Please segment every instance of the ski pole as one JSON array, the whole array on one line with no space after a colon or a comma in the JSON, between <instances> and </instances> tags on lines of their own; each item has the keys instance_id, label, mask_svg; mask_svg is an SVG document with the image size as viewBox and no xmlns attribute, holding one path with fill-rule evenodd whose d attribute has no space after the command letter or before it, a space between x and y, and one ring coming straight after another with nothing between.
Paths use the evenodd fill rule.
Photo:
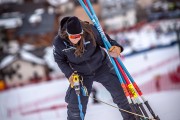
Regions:
<instances>
[{"instance_id":1,"label":"ski pole","mask_svg":"<svg viewBox=\"0 0 180 120\"><path fill-rule=\"evenodd\" d=\"M99 31L101 31L100 34L104 41L103 41L106 48L108 50L111 46L104 33L100 25L94 11L93 10L92 6L91 6L89 1L87 2L88 4L89 9L90 7L90 11L89 10L85 5L82 0L79 0L79 1L81 5L85 10L87 14L88 14L90 18L93 22L98 30ZM133 106L133 104L130 98L130 96L126 88L125 84L124 84L119 72L117 66L116 66L114 61L111 56L110 59L115 69L117 75L120 81L122 87L127 98L131 108L134 113L135 111L135 110ZM92 12L93 14L94 13L93 17L91 14ZM91 13L90 12L91 11Z\"/></svg>"},{"instance_id":2,"label":"ski pole","mask_svg":"<svg viewBox=\"0 0 180 120\"><path fill-rule=\"evenodd\" d=\"M118 73L118 69L117 69L115 64L112 58L110 56L111 61L114 66L116 73L120 81L121 85L128 100L130 106L132 110L132 111L136 113L136 111L137 107L135 110L136 105L133 104L131 100L130 95L129 96L128 92L126 88L126 85L124 85L123 80L122 82L120 75L119 77L120 73ZM102 31L101 34L102 36L101 37L105 39L107 39L105 35L103 32L103 31L100 25L98 22L98 20L96 16L95 15L93 16L92 17L91 13L94 13L93 9L90 5L88 7L87 3L86 5L88 8L86 8L82 1L80 1L82 6L84 7L86 12L87 12L90 17L93 22L94 20L94 24L96 24L97 28L100 28L97 30ZM109 48L108 45L107 46L108 42L106 42L107 44L104 44L107 50ZM89 2L88 2L88 4L91 4ZM91 8L90 12L89 9L90 8ZM102 42L104 42L108 40L106 40ZM98 27L99 25L100 27ZM104 35L102 35L103 33ZM140 113L139 111L138 113ZM109 45L110 47L110 44Z\"/></svg>"},{"instance_id":3,"label":"ski pole","mask_svg":"<svg viewBox=\"0 0 180 120\"><path fill-rule=\"evenodd\" d=\"M82 110L82 106L80 96L80 80L78 79L80 79L78 74L77 73L76 71L73 75L73 79L74 85L73 86L77 95L78 103L78 108L79 106L81 120L84 120L84 115Z\"/></svg>"},{"instance_id":4,"label":"ski pole","mask_svg":"<svg viewBox=\"0 0 180 120\"><path fill-rule=\"evenodd\" d=\"M115 69L115 71L120 82L126 97L127 97L128 102L133 112L135 112L135 110L133 106L133 103L132 102L129 94L125 84L124 83L121 76L120 75L120 74L116 65L115 64L114 60L110 57L110 59ZM92 11L90 12L88 8L87 8L82 0L78 0L81 5L84 9L90 18L92 22L93 20L93 22L96 27L96 29L97 27L100 32L101 30L101 37L105 38L103 39L104 41L102 42L108 41L100 25L101 24L97 24L98 22L96 21L98 21L96 17L96 19L94 18L95 16L96 15L92 16L91 12L93 13ZM106 49L110 49L108 48L112 46L109 44L109 46L106 44L104 44ZM92 9L92 7L88 7L90 8ZM107 40L104 40L105 39Z\"/></svg>"},{"instance_id":5,"label":"ski pole","mask_svg":"<svg viewBox=\"0 0 180 120\"><path fill-rule=\"evenodd\" d=\"M85 10L88 14L90 18L93 22L100 33L100 34L103 39L104 44L106 49L108 50L111 46L111 45L107 39L102 29L100 24L99 23L98 18L97 18L92 6L93 5L91 5L89 0L87 0L87 3L86 0L83 0L86 2L86 6L84 5L82 1L81 2L80 0L81 4ZM122 88L124 88L125 95L126 94L128 94L128 93L125 86L123 80L121 75L120 77L120 74L116 65L115 64L114 60L113 60L111 56L110 59L115 69L117 75L120 81ZM129 99L127 100L131 102L128 103L130 104L133 111L134 111L131 104L132 104L131 100L129 100L130 98L126 98ZM88 8L85 7L87 6ZM126 95L128 96L130 95Z\"/></svg>"},{"instance_id":6,"label":"ski pole","mask_svg":"<svg viewBox=\"0 0 180 120\"><path fill-rule=\"evenodd\" d=\"M135 89L132 84L127 77L123 71L117 60L114 58L113 58L116 63L117 66L120 72L123 77L124 82L126 85L126 87L130 95L131 100L132 98L134 108L135 110L133 111L135 111L139 114L143 115L143 114L141 111L140 106L139 108L140 100L137 99L139 99L139 95L138 94L136 90L135 92ZM147 118L149 116L144 114ZM138 118L138 120L140 119L142 118Z\"/></svg>"},{"instance_id":7,"label":"ski pole","mask_svg":"<svg viewBox=\"0 0 180 120\"><path fill-rule=\"evenodd\" d=\"M98 19L92 6L89 0L85 0L87 1L87 4L90 10L93 15L94 20L93 18L94 21L93 22L96 26L100 33L103 40L104 40L104 44L106 44L110 49L111 46L104 33L101 27L100 26ZM146 105L149 110L153 116L154 117L158 117L156 116L155 115L153 111L147 101L147 99L146 101L144 97L141 98L145 101L143 102L147 104ZM131 76L130 79L131 79L133 84L134 84L135 87L138 91L141 97L142 93L138 87L137 85L132 78ZM119 61L121 61L118 57L117 60L121 63L123 63ZM107 50L109 49L107 48L106 48ZM125 69L126 71L128 70L126 69ZM131 74L127 75L130 76L130 75ZM145 114L147 115L146 112Z\"/></svg>"},{"instance_id":8,"label":"ski pole","mask_svg":"<svg viewBox=\"0 0 180 120\"><path fill-rule=\"evenodd\" d=\"M131 112L126 110L113 105L109 103L103 101L95 98L89 95L89 97L95 100L107 105L120 110L121 111L122 111L132 114L136 116L138 116L145 119L152 120L157 120L157 119L146 117L142 115L134 113L135 112Z\"/></svg>"},{"instance_id":9,"label":"ski pole","mask_svg":"<svg viewBox=\"0 0 180 120\"><path fill-rule=\"evenodd\" d=\"M144 103L150 112L152 116L158 120L160 120L160 118L156 115L155 114L151 107L150 106L148 102L143 95L143 94L138 86L128 71L124 65L121 61L119 57L118 59L117 59L119 63L122 67L128 77L137 91ZM140 103L140 107L143 109L142 103L141 105ZM143 111L145 111L144 109Z\"/></svg>"},{"instance_id":10,"label":"ski pole","mask_svg":"<svg viewBox=\"0 0 180 120\"><path fill-rule=\"evenodd\" d=\"M135 100L135 105L137 110L139 114L144 114L147 118L148 116L147 112L146 112L144 107L143 107L141 102L140 102L138 93L131 82L130 82L128 77L127 76L118 62L117 59L114 58L115 61L117 66L118 66L119 69L124 78L127 83L127 88L131 94L132 96ZM141 111L142 109L142 113Z\"/></svg>"},{"instance_id":11,"label":"ski pole","mask_svg":"<svg viewBox=\"0 0 180 120\"><path fill-rule=\"evenodd\" d=\"M77 0L79 1L81 5L84 9L94 24L98 30L106 47L107 51L111 46L104 33L101 26L100 25L97 17L93 9L92 5L91 5L89 0L87 0L88 8L86 8L86 7L82 1L83 0ZM88 7L90 9L91 13L89 12ZM114 67L114 62L112 62L112 63ZM134 84L137 85L134 87L138 88L136 86L138 85ZM119 61L120 61L119 57L118 60ZM92 12L93 15L91 15ZM113 61L112 58L111 61ZM147 101L146 104L148 104Z\"/></svg>"},{"instance_id":12,"label":"ski pole","mask_svg":"<svg viewBox=\"0 0 180 120\"><path fill-rule=\"evenodd\" d=\"M77 106L79 107L81 120L84 120L84 115L82 110L82 106L81 101L79 93L77 96L79 105Z\"/></svg>"},{"instance_id":13,"label":"ski pole","mask_svg":"<svg viewBox=\"0 0 180 120\"><path fill-rule=\"evenodd\" d=\"M87 0L87 4L89 8L90 9L88 9L82 0L78 0L81 5L91 20L100 33L100 34L102 38L103 42L105 42L107 46L107 50L108 49L112 46L111 45L107 39L103 30L101 26L95 13L92 7L92 5L91 5L89 0Z\"/></svg>"}]
</instances>

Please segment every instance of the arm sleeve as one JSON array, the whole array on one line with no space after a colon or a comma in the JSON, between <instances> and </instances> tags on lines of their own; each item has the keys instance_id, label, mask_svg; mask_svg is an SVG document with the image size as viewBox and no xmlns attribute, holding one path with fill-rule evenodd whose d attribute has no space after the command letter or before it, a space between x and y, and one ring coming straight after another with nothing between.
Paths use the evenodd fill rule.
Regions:
<instances>
[{"instance_id":1,"label":"arm sleeve","mask_svg":"<svg viewBox=\"0 0 180 120\"><path fill-rule=\"evenodd\" d=\"M73 70L70 66L68 61L65 55L59 50L58 49L53 43L53 53L55 62L56 62L61 70L67 78L69 78L73 72Z\"/></svg>"},{"instance_id":2,"label":"arm sleeve","mask_svg":"<svg viewBox=\"0 0 180 120\"><path fill-rule=\"evenodd\" d=\"M97 44L101 46L101 47L105 47L102 39L101 36L96 28L93 26L92 28L95 33L96 37L96 40ZM110 38L108 34L105 33L106 37L112 46L116 46L120 47L122 51L121 52L124 50L123 47L114 40Z\"/></svg>"}]
</instances>

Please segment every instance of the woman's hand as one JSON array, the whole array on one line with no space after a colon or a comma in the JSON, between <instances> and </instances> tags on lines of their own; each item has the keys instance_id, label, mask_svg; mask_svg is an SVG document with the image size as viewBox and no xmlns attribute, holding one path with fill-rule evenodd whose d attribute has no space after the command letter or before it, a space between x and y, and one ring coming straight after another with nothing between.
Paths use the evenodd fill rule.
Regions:
<instances>
[{"instance_id":1,"label":"woman's hand","mask_svg":"<svg viewBox=\"0 0 180 120\"><path fill-rule=\"evenodd\" d=\"M72 73L68 80L71 86L72 89L74 86L73 77L74 73Z\"/></svg>"},{"instance_id":2,"label":"woman's hand","mask_svg":"<svg viewBox=\"0 0 180 120\"><path fill-rule=\"evenodd\" d=\"M109 50L108 52L110 56L116 58L120 55L121 51L121 48L117 46L112 46Z\"/></svg>"}]
</instances>

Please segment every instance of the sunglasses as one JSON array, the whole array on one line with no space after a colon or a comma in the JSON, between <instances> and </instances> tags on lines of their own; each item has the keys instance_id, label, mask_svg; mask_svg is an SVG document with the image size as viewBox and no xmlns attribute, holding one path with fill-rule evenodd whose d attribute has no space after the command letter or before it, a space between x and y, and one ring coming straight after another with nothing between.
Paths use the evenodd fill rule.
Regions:
<instances>
[{"instance_id":1,"label":"sunglasses","mask_svg":"<svg viewBox=\"0 0 180 120\"><path fill-rule=\"evenodd\" d=\"M82 33L83 35L83 30L81 33L77 34L70 34L67 32L69 39L74 39L81 38Z\"/></svg>"}]
</instances>

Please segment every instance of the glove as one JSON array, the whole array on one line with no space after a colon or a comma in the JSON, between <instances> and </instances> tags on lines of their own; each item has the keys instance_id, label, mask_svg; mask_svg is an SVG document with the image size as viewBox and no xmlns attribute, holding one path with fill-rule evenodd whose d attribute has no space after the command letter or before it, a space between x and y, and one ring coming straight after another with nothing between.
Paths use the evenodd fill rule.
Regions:
<instances>
[{"instance_id":1,"label":"glove","mask_svg":"<svg viewBox=\"0 0 180 120\"><path fill-rule=\"evenodd\" d=\"M74 86L73 77L74 73L72 73L68 80L71 86L72 89Z\"/></svg>"},{"instance_id":2,"label":"glove","mask_svg":"<svg viewBox=\"0 0 180 120\"><path fill-rule=\"evenodd\" d=\"M120 47L116 46L112 46L109 50L108 52L111 57L115 57L116 58L120 55L121 51L122 51Z\"/></svg>"}]
</instances>

